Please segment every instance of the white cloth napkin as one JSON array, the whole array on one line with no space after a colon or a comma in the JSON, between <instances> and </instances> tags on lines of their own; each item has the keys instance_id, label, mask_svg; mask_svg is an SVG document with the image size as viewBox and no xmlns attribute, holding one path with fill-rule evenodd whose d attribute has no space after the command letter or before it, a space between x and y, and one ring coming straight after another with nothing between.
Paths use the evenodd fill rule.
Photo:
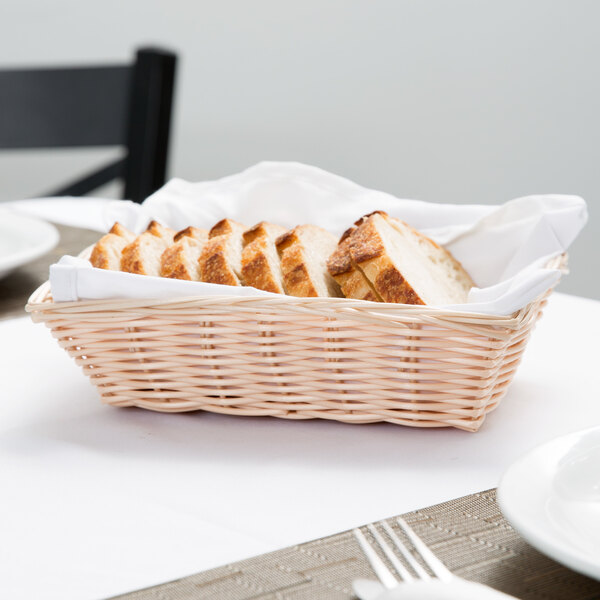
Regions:
<instances>
[{"instance_id":1,"label":"white cloth napkin","mask_svg":"<svg viewBox=\"0 0 600 600\"><path fill-rule=\"evenodd\" d=\"M55 223L69 226L94 230L101 232L105 231L105 216L109 205L116 201L102 198L62 196L30 199L23 199L2 203L2 206L23 213ZM134 204L128 200L126 204Z\"/></svg>"},{"instance_id":2,"label":"white cloth napkin","mask_svg":"<svg viewBox=\"0 0 600 600\"><path fill-rule=\"evenodd\" d=\"M233 218L250 226L263 219L290 227L303 223L314 223L339 235L361 216L375 210L383 210L417 228L448 248L467 270L478 287L472 289L466 304L443 307L462 312L508 315L523 307L559 279L560 271L544 267L549 259L565 251L588 220L585 202L580 197L561 195L530 196L513 200L501 206L437 204L397 198L389 194L364 188L348 180L317 168L297 163L263 162L240 173L214 181L192 183L174 178L140 205L119 201L108 203L104 210L105 230L117 220L138 233L154 218L177 230L191 225L208 228L224 217ZM205 295L257 295L265 293L252 288L224 286L147 277L94 269L85 261L64 257L49 270L54 301L75 301L81 299L134 298Z\"/></svg>"}]
</instances>

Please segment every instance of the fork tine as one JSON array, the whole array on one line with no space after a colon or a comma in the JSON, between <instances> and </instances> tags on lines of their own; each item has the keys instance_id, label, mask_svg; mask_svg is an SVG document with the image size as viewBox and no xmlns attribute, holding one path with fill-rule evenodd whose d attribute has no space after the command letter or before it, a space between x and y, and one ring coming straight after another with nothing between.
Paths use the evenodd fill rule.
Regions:
<instances>
[{"instance_id":1,"label":"fork tine","mask_svg":"<svg viewBox=\"0 0 600 600\"><path fill-rule=\"evenodd\" d=\"M381 521L381 523L386 532L394 544L396 548L402 555L404 559L408 562L419 578L426 580L427 579L431 579L431 576L418 562L393 530L386 521Z\"/></svg>"},{"instance_id":2,"label":"fork tine","mask_svg":"<svg viewBox=\"0 0 600 600\"><path fill-rule=\"evenodd\" d=\"M447 568L433 553L425 544L408 525L402 518L397 517L396 521L401 529L410 540L414 547L419 553L427 565L436 576L441 580L447 581L455 577Z\"/></svg>"},{"instance_id":3,"label":"fork tine","mask_svg":"<svg viewBox=\"0 0 600 600\"><path fill-rule=\"evenodd\" d=\"M404 582L409 583L413 582L415 578L404 566L377 530L375 525L369 524L367 527L379 545L383 552Z\"/></svg>"},{"instance_id":4,"label":"fork tine","mask_svg":"<svg viewBox=\"0 0 600 600\"><path fill-rule=\"evenodd\" d=\"M392 589L398 585L398 581L385 564L379 557L375 551L369 543L360 529L356 528L352 531L372 568L382 584L388 589Z\"/></svg>"}]
</instances>

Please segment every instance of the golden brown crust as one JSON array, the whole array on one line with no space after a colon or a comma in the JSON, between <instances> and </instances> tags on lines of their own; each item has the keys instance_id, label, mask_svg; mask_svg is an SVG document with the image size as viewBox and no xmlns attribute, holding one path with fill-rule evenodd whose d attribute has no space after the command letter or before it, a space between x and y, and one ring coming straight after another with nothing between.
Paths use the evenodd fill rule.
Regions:
<instances>
[{"instance_id":1,"label":"golden brown crust","mask_svg":"<svg viewBox=\"0 0 600 600\"><path fill-rule=\"evenodd\" d=\"M356 225L357 224L353 225L345 231L344 232L340 238L338 244L340 244L352 234L356 229Z\"/></svg>"},{"instance_id":2,"label":"golden brown crust","mask_svg":"<svg viewBox=\"0 0 600 600\"><path fill-rule=\"evenodd\" d=\"M176 233L174 237L174 242L178 242L185 237L189 237L195 239L199 241L204 242L208 239L208 231L198 228L192 226L188 226L188 227Z\"/></svg>"},{"instance_id":3,"label":"golden brown crust","mask_svg":"<svg viewBox=\"0 0 600 600\"><path fill-rule=\"evenodd\" d=\"M362 272L364 276L369 282L372 293L376 295L380 301L393 303L416 304L424 305L424 302L397 269L388 255L383 241L379 233L377 220L381 218L389 220L388 215L381 211L376 211L358 220L356 229L349 234L345 241L353 266ZM342 287L345 294L357 294L357 289L351 289L347 280ZM352 282L356 285L360 281L356 279Z\"/></svg>"},{"instance_id":4,"label":"golden brown crust","mask_svg":"<svg viewBox=\"0 0 600 600\"><path fill-rule=\"evenodd\" d=\"M418 305L424 305L425 303L394 266L390 265L385 268L382 268L376 276L374 283L375 288L379 291L382 297L385 302Z\"/></svg>"},{"instance_id":5,"label":"golden brown crust","mask_svg":"<svg viewBox=\"0 0 600 600\"><path fill-rule=\"evenodd\" d=\"M377 210L374 211L363 216L358 219L354 224L355 226L359 226L371 217L375 215L379 215L387 219L389 216L385 211Z\"/></svg>"},{"instance_id":6,"label":"golden brown crust","mask_svg":"<svg viewBox=\"0 0 600 600\"><path fill-rule=\"evenodd\" d=\"M242 277L245 284L268 292L284 294L280 262L277 251L273 245L273 238L277 233L286 231L283 227L269 223L263 221L244 232L243 238L244 246L242 254Z\"/></svg>"},{"instance_id":7,"label":"golden brown crust","mask_svg":"<svg viewBox=\"0 0 600 600\"><path fill-rule=\"evenodd\" d=\"M319 253L329 255L335 247L336 239L331 233L318 226L310 225L300 225L278 237L275 243L280 259L285 291L289 295L300 297L336 297L342 295L337 283L327 270L325 257L320 258Z\"/></svg>"},{"instance_id":8,"label":"golden brown crust","mask_svg":"<svg viewBox=\"0 0 600 600\"><path fill-rule=\"evenodd\" d=\"M246 256L242 268L242 274L245 284L262 290L274 293L283 294L284 290L275 278L271 272L269 262L264 252L257 248L252 248L252 256Z\"/></svg>"},{"instance_id":9,"label":"golden brown crust","mask_svg":"<svg viewBox=\"0 0 600 600\"><path fill-rule=\"evenodd\" d=\"M198 261L200 272L200 277L203 282L234 286L240 286L241 282L228 262L227 257L226 247L228 235L222 235L210 239L204 247Z\"/></svg>"},{"instance_id":10,"label":"golden brown crust","mask_svg":"<svg viewBox=\"0 0 600 600\"><path fill-rule=\"evenodd\" d=\"M276 249L280 253L287 248L293 243L298 241L298 238L295 229L291 229L278 237L275 241Z\"/></svg>"},{"instance_id":11,"label":"golden brown crust","mask_svg":"<svg viewBox=\"0 0 600 600\"><path fill-rule=\"evenodd\" d=\"M203 244L190 236L185 236L167 248L162 254L160 275L164 277L195 281L198 280L198 273L197 256Z\"/></svg>"},{"instance_id":12,"label":"golden brown crust","mask_svg":"<svg viewBox=\"0 0 600 600\"><path fill-rule=\"evenodd\" d=\"M279 237L276 241L277 250L280 256L284 285L287 294L299 297L318 297L318 291L315 287L311 279L306 263L304 252L297 235L295 231L292 230Z\"/></svg>"},{"instance_id":13,"label":"golden brown crust","mask_svg":"<svg viewBox=\"0 0 600 600\"><path fill-rule=\"evenodd\" d=\"M182 251L181 247L174 245L165 250L161 259L161 271L160 275L164 277L185 280L194 280L186 267L180 255Z\"/></svg>"},{"instance_id":14,"label":"golden brown crust","mask_svg":"<svg viewBox=\"0 0 600 600\"><path fill-rule=\"evenodd\" d=\"M268 223L263 220L252 227L246 230L243 235L243 242L245 246L253 242L258 238L268 235L267 231Z\"/></svg>"},{"instance_id":15,"label":"golden brown crust","mask_svg":"<svg viewBox=\"0 0 600 600\"><path fill-rule=\"evenodd\" d=\"M120 270L125 272L139 274L147 274L140 259L138 247L137 247L134 242L125 247L122 252L120 266Z\"/></svg>"},{"instance_id":16,"label":"golden brown crust","mask_svg":"<svg viewBox=\"0 0 600 600\"><path fill-rule=\"evenodd\" d=\"M135 255L133 250L128 246L124 249L121 261L121 270L125 272L137 274L147 275L148 274L140 257Z\"/></svg>"},{"instance_id":17,"label":"golden brown crust","mask_svg":"<svg viewBox=\"0 0 600 600\"><path fill-rule=\"evenodd\" d=\"M382 256L385 252L385 247L379 235L373 218L369 217L359 226L358 226L349 239L351 243L347 244L353 261L359 265L364 262Z\"/></svg>"},{"instance_id":18,"label":"golden brown crust","mask_svg":"<svg viewBox=\"0 0 600 600\"><path fill-rule=\"evenodd\" d=\"M209 234L209 239L223 235L234 233L237 230L241 229L245 229L245 226L231 219L225 218L218 222L210 229Z\"/></svg>"},{"instance_id":19,"label":"golden brown crust","mask_svg":"<svg viewBox=\"0 0 600 600\"><path fill-rule=\"evenodd\" d=\"M151 221L145 231L123 249L121 256L121 262L120 267L122 271L136 274L158 276L160 275L160 259L163 252L173 241L174 231L162 225L156 221Z\"/></svg>"},{"instance_id":20,"label":"golden brown crust","mask_svg":"<svg viewBox=\"0 0 600 600\"><path fill-rule=\"evenodd\" d=\"M329 258L327 262L327 267L330 274L335 278L342 275L347 274L353 271L353 267L351 257L349 251L349 247L352 242L351 234L356 230L356 227L350 227L342 236L335 251Z\"/></svg>"},{"instance_id":21,"label":"golden brown crust","mask_svg":"<svg viewBox=\"0 0 600 600\"><path fill-rule=\"evenodd\" d=\"M345 231L340 238L339 242L340 244L354 233L358 228L361 225L370 217L376 214L382 215L384 217L388 217L387 213L378 210L363 216L356 220L354 224Z\"/></svg>"},{"instance_id":22,"label":"golden brown crust","mask_svg":"<svg viewBox=\"0 0 600 600\"><path fill-rule=\"evenodd\" d=\"M162 239L172 242L175 232L171 229L162 225L156 221L152 220L145 231L151 234Z\"/></svg>"},{"instance_id":23,"label":"golden brown crust","mask_svg":"<svg viewBox=\"0 0 600 600\"><path fill-rule=\"evenodd\" d=\"M120 259L123 248L129 243L135 239L135 235L124 227L119 222L115 222L108 233L101 238L95 245L90 256L91 265L97 268L116 270L120 269Z\"/></svg>"},{"instance_id":24,"label":"golden brown crust","mask_svg":"<svg viewBox=\"0 0 600 600\"><path fill-rule=\"evenodd\" d=\"M384 302L411 304L425 304L412 287L403 277L387 254L385 246L380 236L377 226L376 214L386 219L390 218L384 213L379 212L368 216L362 222L352 236L354 242L349 246L352 260L363 272L366 277L371 283L374 289Z\"/></svg>"},{"instance_id":25,"label":"golden brown crust","mask_svg":"<svg viewBox=\"0 0 600 600\"><path fill-rule=\"evenodd\" d=\"M334 276L343 293L344 297L349 298L378 302L382 301L381 297L378 295L359 269L355 267L349 272Z\"/></svg>"},{"instance_id":26,"label":"golden brown crust","mask_svg":"<svg viewBox=\"0 0 600 600\"><path fill-rule=\"evenodd\" d=\"M381 298L377 295L375 293L373 290L370 290L361 298L366 301L377 302L382 302Z\"/></svg>"},{"instance_id":27,"label":"golden brown crust","mask_svg":"<svg viewBox=\"0 0 600 600\"><path fill-rule=\"evenodd\" d=\"M104 237L94 246L90 257L90 261L93 267L105 269L110 269L110 263L106 246L107 239L106 241Z\"/></svg>"},{"instance_id":28,"label":"golden brown crust","mask_svg":"<svg viewBox=\"0 0 600 600\"><path fill-rule=\"evenodd\" d=\"M133 233L128 230L117 221L113 225L109 231L110 234L113 234L126 239L131 240L135 237Z\"/></svg>"},{"instance_id":29,"label":"golden brown crust","mask_svg":"<svg viewBox=\"0 0 600 600\"><path fill-rule=\"evenodd\" d=\"M314 259L305 249L314 247L307 232L312 226L301 226L285 232L275 240L283 274L283 285L278 273L273 273L273 239L275 226L263 221L243 233L242 266L232 266L240 260L232 257L229 241L231 235L239 236L244 226L230 219L221 219L209 232L190 226L177 233L155 221L150 222L145 232L137 238L117 221L93 248L90 260L93 266L106 269L119 269L132 273L157 275L154 271L157 253L160 258L160 276L196 281L199 272L190 272L189 244L203 249L197 262L201 280L211 283L236 286L245 284L274 293L286 293L301 297L317 297L323 283L310 279L315 275ZM463 274L465 269L445 249L410 226L390 217L384 211L376 211L360 218L341 237L336 248L327 261L327 270L337 283L346 297L372 301L424 305L424 301L403 276L392 257L388 255L390 226L405 234L407 227L424 242L445 253ZM388 226L382 227L382 218Z\"/></svg>"},{"instance_id":30,"label":"golden brown crust","mask_svg":"<svg viewBox=\"0 0 600 600\"><path fill-rule=\"evenodd\" d=\"M318 297L318 292L313 284L305 262L304 254L301 249L297 248L288 248L281 258L281 262L285 288L289 294L299 297Z\"/></svg>"},{"instance_id":31,"label":"golden brown crust","mask_svg":"<svg viewBox=\"0 0 600 600\"><path fill-rule=\"evenodd\" d=\"M353 235L358 227L353 226L344 233L341 238L336 250L330 257L327 263L327 267L329 272L334 278L340 287L342 292L345 297L365 300L377 302L382 301L380 296L376 292L372 285L364 275L359 267L352 260L350 249L355 240Z\"/></svg>"}]
</instances>

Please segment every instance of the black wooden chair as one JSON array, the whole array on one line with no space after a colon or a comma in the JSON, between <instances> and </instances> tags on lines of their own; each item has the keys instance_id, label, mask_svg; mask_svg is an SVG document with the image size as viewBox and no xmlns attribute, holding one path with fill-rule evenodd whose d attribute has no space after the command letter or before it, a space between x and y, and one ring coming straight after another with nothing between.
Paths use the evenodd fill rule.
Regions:
<instances>
[{"instance_id":1,"label":"black wooden chair","mask_svg":"<svg viewBox=\"0 0 600 600\"><path fill-rule=\"evenodd\" d=\"M153 48L144 48L137 51L135 63L129 65L31 69L12 69L0 71L0 149L15 149L122 146L126 149L125 157L62 187L38 196L83 195L115 179L124 181L123 197L139 203L165 183L176 61L176 54Z\"/></svg>"}]
</instances>

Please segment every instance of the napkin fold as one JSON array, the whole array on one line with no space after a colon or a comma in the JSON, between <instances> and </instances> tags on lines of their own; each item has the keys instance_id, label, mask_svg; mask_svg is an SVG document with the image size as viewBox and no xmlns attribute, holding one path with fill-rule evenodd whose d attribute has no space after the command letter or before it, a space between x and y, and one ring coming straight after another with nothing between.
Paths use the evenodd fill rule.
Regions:
<instances>
[{"instance_id":1,"label":"napkin fold","mask_svg":"<svg viewBox=\"0 0 600 600\"><path fill-rule=\"evenodd\" d=\"M545 267L550 259L566 251L587 221L587 211L585 201L577 196L557 195L538 195L515 199L500 206L439 204L398 198L386 193L365 188L344 178L307 165L283 162L262 162L240 173L214 181L192 183L179 179L171 180L141 205L120 201L108 202L104 208L105 231L117 220L135 232L141 232L151 219L156 219L177 230L192 225L209 229L219 219L230 217L250 226L263 219L289 227L304 223L314 223L339 235L361 216L375 210L382 210L407 222L450 250L470 274L477 286L471 290L467 303L442 307L460 312L473 312L497 315L509 315L522 308L559 280L561 271ZM65 257L49 269L54 301L74 301L82 299L129 298L159 298L201 295L239 296L262 295L266 293L247 287L216 286L212 284L157 278L93 269L87 261Z\"/></svg>"}]
</instances>

